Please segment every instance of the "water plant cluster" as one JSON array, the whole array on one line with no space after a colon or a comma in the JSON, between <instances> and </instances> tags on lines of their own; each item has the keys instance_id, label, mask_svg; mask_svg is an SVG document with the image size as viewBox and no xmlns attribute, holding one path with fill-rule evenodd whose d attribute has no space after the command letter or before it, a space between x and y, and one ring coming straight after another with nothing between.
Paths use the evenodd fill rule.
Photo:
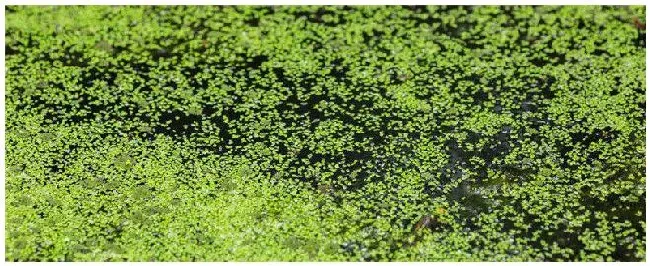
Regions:
<instances>
[{"instance_id":1,"label":"water plant cluster","mask_svg":"<svg viewBox=\"0 0 650 266\"><path fill-rule=\"evenodd\" d=\"M6 21L6 160L6 260L11 261L449 261L642 261L646 257L645 96L645 7L559 6L383 6L254 6L38 7L10 6L5 9Z\"/></svg>"}]
</instances>

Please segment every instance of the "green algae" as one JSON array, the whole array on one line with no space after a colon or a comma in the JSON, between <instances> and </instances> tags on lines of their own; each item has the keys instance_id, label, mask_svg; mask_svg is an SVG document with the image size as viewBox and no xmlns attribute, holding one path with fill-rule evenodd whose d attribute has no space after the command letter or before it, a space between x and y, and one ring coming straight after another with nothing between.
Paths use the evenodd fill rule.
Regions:
<instances>
[{"instance_id":1,"label":"green algae","mask_svg":"<svg viewBox=\"0 0 650 266\"><path fill-rule=\"evenodd\" d=\"M466 7L439 6L379 7L294 6L254 7L163 6L149 7L33 7L11 6L6 8L6 260L11 261L639 261L645 261L645 31L635 27L634 17L645 18L645 7L574 6ZM427 226L416 225L426 217Z\"/></svg>"}]
</instances>

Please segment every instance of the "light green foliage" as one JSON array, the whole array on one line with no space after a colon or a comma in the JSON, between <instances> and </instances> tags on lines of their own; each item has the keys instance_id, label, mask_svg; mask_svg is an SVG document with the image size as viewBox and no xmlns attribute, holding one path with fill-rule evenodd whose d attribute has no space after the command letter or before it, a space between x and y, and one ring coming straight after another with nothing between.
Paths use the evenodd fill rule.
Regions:
<instances>
[{"instance_id":1,"label":"light green foliage","mask_svg":"<svg viewBox=\"0 0 650 266\"><path fill-rule=\"evenodd\" d=\"M148 7L27 7L11 6L6 8L6 261L624 261L645 261L645 31L636 27L633 17L645 18L645 7L557 6L413 7L326 6L256 7L165 6Z\"/></svg>"}]
</instances>

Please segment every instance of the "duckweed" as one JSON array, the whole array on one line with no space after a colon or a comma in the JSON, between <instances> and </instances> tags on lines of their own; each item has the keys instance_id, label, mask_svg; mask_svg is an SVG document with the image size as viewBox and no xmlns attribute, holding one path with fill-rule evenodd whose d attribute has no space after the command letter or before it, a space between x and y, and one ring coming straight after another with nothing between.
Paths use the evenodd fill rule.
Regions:
<instances>
[{"instance_id":1,"label":"duckweed","mask_svg":"<svg viewBox=\"0 0 650 266\"><path fill-rule=\"evenodd\" d=\"M596 261L644 261L646 256L645 97L645 7L633 6L371 6L131 6L7 6L6 11L6 113L6 261Z\"/></svg>"}]
</instances>

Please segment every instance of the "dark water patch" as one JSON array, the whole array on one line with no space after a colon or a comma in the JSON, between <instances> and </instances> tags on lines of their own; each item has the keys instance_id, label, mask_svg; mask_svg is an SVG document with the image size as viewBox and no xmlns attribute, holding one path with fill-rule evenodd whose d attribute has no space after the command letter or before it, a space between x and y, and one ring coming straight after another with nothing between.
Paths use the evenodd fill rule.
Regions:
<instances>
[{"instance_id":1,"label":"dark water patch","mask_svg":"<svg viewBox=\"0 0 650 266\"><path fill-rule=\"evenodd\" d=\"M318 155L311 151L309 146L305 146L300 148L292 147L288 149L288 154L289 162L288 167L286 170L289 174L290 178L294 172L299 181L307 183L313 188L316 189L318 188L319 184L318 176L310 173L301 173L307 169L307 166L314 166L318 162L324 159L324 155ZM322 170L319 166L318 170Z\"/></svg>"},{"instance_id":2,"label":"dark water patch","mask_svg":"<svg viewBox=\"0 0 650 266\"><path fill-rule=\"evenodd\" d=\"M245 67L248 69L259 69L263 63L268 61L269 57L265 55L258 55L250 57L244 56L243 55L238 58L245 58Z\"/></svg>"},{"instance_id":3,"label":"dark water patch","mask_svg":"<svg viewBox=\"0 0 650 266\"><path fill-rule=\"evenodd\" d=\"M40 44L40 42L36 39L35 39L31 33L29 34L27 34L26 41L27 42L23 42L25 48L31 49L35 49L39 48Z\"/></svg>"},{"instance_id":4,"label":"dark water patch","mask_svg":"<svg viewBox=\"0 0 650 266\"><path fill-rule=\"evenodd\" d=\"M601 141L609 143L620 135L620 131L614 130L608 126L601 129L596 129L590 132L578 132L570 133L571 139L573 143L579 143L583 145L583 147L587 148L593 143Z\"/></svg>"},{"instance_id":5,"label":"dark water patch","mask_svg":"<svg viewBox=\"0 0 650 266\"><path fill-rule=\"evenodd\" d=\"M467 166L467 162L470 156L460 147L456 139L446 140L445 145L448 153L450 157L448 162L441 170L441 183L444 185L453 182L454 180L458 180L462 178L464 170L461 168Z\"/></svg>"},{"instance_id":6,"label":"dark water patch","mask_svg":"<svg viewBox=\"0 0 650 266\"><path fill-rule=\"evenodd\" d=\"M577 260L579 257L580 251L584 249L585 245L579 238L584 228L582 230L578 229L569 230L566 224L560 223L548 226L536 220L542 220L538 217L534 217L529 215L525 217L525 223L530 225L529 229L524 229L525 233L517 235L517 237L528 239L528 245L529 245L536 250L547 250L551 244L557 244L558 247L573 250L572 254L554 252L545 256L544 261L554 261ZM534 233L538 233L538 237L534 237ZM549 228L545 230L540 231L541 228Z\"/></svg>"},{"instance_id":7,"label":"dark water patch","mask_svg":"<svg viewBox=\"0 0 650 266\"><path fill-rule=\"evenodd\" d=\"M594 55L599 56L607 55L609 58L610 54L606 51L608 50L600 49L595 49L593 53Z\"/></svg>"},{"instance_id":8,"label":"dark water patch","mask_svg":"<svg viewBox=\"0 0 650 266\"><path fill-rule=\"evenodd\" d=\"M294 174L301 182L305 182L309 184L316 190L320 185L319 176L301 173L310 166L317 168L319 172L325 172L329 171L325 166L331 164L336 164L340 166L332 173L332 189L336 190L355 191L361 190L368 184L374 182L379 182L387 170L373 163L381 159L376 158L374 152L370 149L353 151L345 151L341 154L337 153L318 153L310 147L304 147L299 150L290 149L289 153L296 155L290 158L290 162L287 171Z\"/></svg>"},{"instance_id":9,"label":"dark water patch","mask_svg":"<svg viewBox=\"0 0 650 266\"><path fill-rule=\"evenodd\" d=\"M325 95L310 95L307 101L301 102L298 106L297 112L299 116L305 116L311 121L312 129L317 125L316 121L322 121L325 119L325 115L315 107L323 101L326 101L327 99Z\"/></svg>"},{"instance_id":10,"label":"dark water patch","mask_svg":"<svg viewBox=\"0 0 650 266\"><path fill-rule=\"evenodd\" d=\"M184 67L179 71L191 82L194 82L194 86L198 84L196 78L197 74L202 73L205 71L205 67L201 67L202 63L199 63L192 66ZM196 87L191 87L194 88Z\"/></svg>"},{"instance_id":11,"label":"dark water patch","mask_svg":"<svg viewBox=\"0 0 650 266\"><path fill-rule=\"evenodd\" d=\"M597 227L594 219L584 222L581 228L569 228L569 224L567 220L550 221L546 220L538 214L529 212L524 206L524 202L530 200L529 196L522 198L517 198L503 197L502 200L515 208L515 210L523 219L523 225L509 216L504 216L499 219L502 226L502 231L511 234L514 239L521 239L526 241L526 245L535 250L540 251L545 251L544 261L556 261L577 260L580 255L580 251L584 250L585 246L579 238L587 229L593 232ZM573 250L573 254L567 253L548 252L551 245L556 245L560 248Z\"/></svg>"},{"instance_id":12,"label":"dark water patch","mask_svg":"<svg viewBox=\"0 0 650 266\"><path fill-rule=\"evenodd\" d=\"M199 132L202 120L200 115L193 114L189 114L185 112L178 110L167 110L166 112L162 112L158 122L154 128L154 132L162 134L176 138L183 138L189 137L193 134Z\"/></svg>"},{"instance_id":13,"label":"dark water patch","mask_svg":"<svg viewBox=\"0 0 650 266\"><path fill-rule=\"evenodd\" d=\"M521 145L515 141L511 141L509 138L510 134L508 129L506 129L497 134L497 138L494 139L479 150L477 155L485 161L487 167L492 166L494 160L499 157L502 157L510 153L516 145ZM482 169L482 173L486 171L486 169Z\"/></svg>"},{"instance_id":14,"label":"dark water patch","mask_svg":"<svg viewBox=\"0 0 650 266\"><path fill-rule=\"evenodd\" d=\"M613 193L607 196L604 200L592 197L585 197L584 205L589 210L595 212L604 212L607 216L607 221L611 221L620 222L629 221L636 232L645 232L642 223L646 220L645 201L645 191L639 200L632 202L623 202L618 195ZM614 239L616 249L612 256L619 261L636 261L636 252L633 247L628 247L633 244L640 245L636 241L640 235L634 236L628 236L617 232L613 234L616 239ZM592 230L599 227L598 226L596 217L592 216L590 221L586 227L593 228ZM576 248L576 252L580 250ZM630 239L632 237L635 239Z\"/></svg>"},{"instance_id":15,"label":"dark water patch","mask_svg":"<svg viewBox=\"0 0 650 266\"><path fill-rule=\"evenodd\" d=\"M303 75L303 77L292 79L279 80L291 89L286 99L278 103L275 108L280 115L283 122L288 125L302 119L306 119L306 121L312 131L319 121L330 120L337 120L347 124L360 127L365 127L360 117L371 112L376 112L373 108L374 103L372 97L364 95L352 98L336 95L329 92L327 88L322 93L309 93L308 91L319 82L317 79Z\"/></svg>"},{"instance_id":16,"label":"dark water patch","mask_svg":"<svg viewBox=\"0 0 650 266\"><path fill-rule=\"evenodd\" d=\"M641 31L642 30L638 30L637 33L637 37L634 42L634 43L637 48L641 48L645 49L646 45L646 34L645 30Z\"/></svg>"},{"instance_id":17,"label":"dark water patch","mask_svg":"<svg viewBox=\"0 0 650 266\"><path fill-rule=\"evenodd\" d=\"M445 197L451 204L458 203L461 208L461 212L459 216L459 222L465 225L470 231L479 228L476 219L483 213L488 213L496 206L493 197L494 190L500 188L503 184L515 182L524 178L531 173L514 166L501 165L496 159L505 157L516 147L521 144L510 138L512 128L505 127L494 136L486 136L478 132L468 132L467 138L461 142L455 139L450 139L445 142L446 151L449 155L448 163L438 171L440 187L434 187L428 184L423 184L423 192L432 197ZM511 178L502 180L488 179L488 168L499 169ZM469 149L468 147L476 145L485 138L490 139L485 145ZM471 158L480 158L485 162L479 164L473 163ZM475 178L464 180L465 175L474 174ZM450 192L446 193L444 189L455 183L459 184L452 186Z\"/></svg>"},{"instance_id":18,"label":"dark water patch","mask_svg":"<svg viewBox=\"0 0 650 266\"><path fill-rule=\"evenodd\" d=\"M16 110L30 110L39 111L45 108L48 102L41 96L43 95L36 94L35 90L27 87L20 87L12 89L12 93L7 95L7 102L10 102L10 98L16 97L16 99L12 99L11 101L16 103ZM42 82L37 86L40 90L48 86L46 82ZM10 115L9 113L6 115Z\"/></svg>"},{"instance_id":19,"label":"dark water patch","mask_svg":"<svg viewBox=\"0 0 650 266\"><path fill-rule=\"evenodd\" d=\"M372 29L371 31L367 32L366 31L362 32L362 34L363 42L371 47L374 45L376 45L378 41L382 39L387 33L384 32L377 29Z\"/></svg>"},{"instance_id":20,"label":"dark water patch","mask_svg":"<svg viewBox=\"0 0 650 266\"><path fill-rule=\"evenodd\" d=\"M6 42L5 47L5 56L7 57L12 56L18 54L20 54L20 52L18 48L14 48L14 47L10 45ZM7 34L5 35L9 36L11 35Z\"/></svg>"},{"instance_id":21,"label":"dark water patch","mask_svg":"<svg viewBox=\"0 0 650 266\"><path fill-rule=\"evenodd\" d=\"M641 102L637 103L636 107L640 110L641 110L641 114L635 117L637 118L635 118L641 125L645 125L646 119L645 121L646 113L646 103L645 99Z\"/></svg>"},{"instance_id":22,"label":"dark water patch","mask_svg":"<svg viewBox=\"0 0 650 266\"><path fill-rule=\"evenodd\" d=\"M77 83L85 88L94 86L100 84L103 82L105 83L105 87L115 87L115 81L117 77L117 73L113 71L105 71L96 66L90 66L92 67L83 68L80 75Z\"/></svg>"},{"instance_id":23,"label":"dark water patch","mask_svg":"<svg viewBox=\"0 0 650 266\"><path fill-rule=\"evenodd\" d=\"M349 82L347 79L347 74L350 70L349 66L348 66L344 64L344 60L341 58L335 58L337 59L333 60L330 66L330 75L334 77L338 82Z\"/></svg>"},{"instance_id":24,"label":"dark water patch","mask_svg":"<svg viewBox=\"0 0 650 266\"><path fill-rule=\"evenodd\" d=\"M273 67L271 71L274 74L278 81L280 81L285 88L293 88L295 85L288 76L286 76L284 68L280 67Z\"/></svg>"},{"instance_id":25,"label":"dark water patch","mask_svg":"<svg viewBox=\"0 0 650 266\"><path fill-rule=\"evenodd\" d=\"M554 253L550 258L546 259L547 261L551 260L554 261L577 260L579 252L585 248L585 244L579 239L580 234L577 232L570 232L565 224L559 224L557 229L550 233L542 234L543 238L542 238L545 243L556 243L560 248L564 248L569 249L573 251L573 255L565 254L560 254ZM543 248L542 243L535 245L539 248Z\"/></svg>"},{"instance_id":26,"label":"dark water patch","mask_svg":"<svg viewBox=\"0 0 650 266\"><path fill-rule=\"evenodd\" d=\"M484 90L480 89L479 89L472 97L474 101L473 104L476 105L480 105L487 100L488 100L489 93Z\"/></svg>"},{"instance_id":27,"label":"dark water patch","mask_svg":"<svg viewBox=\"0 0 650 266\"><path fill-rule=\"evenodd\" d=\"M526 131L533 133L532 139L540 139L539 131L543 125L552 127L556 125L550 118L548 112L546 111L549 105L549 101L555 97L555 93L552 89L552 85L555 81L555 78L551 77L524 77L526 80L528 89L523 99L514 99L514 103L518 107L511 111L514 113L516 119L527 122Z\"/></svg>"},{"instance_id":28,"label":"dark water patch","mask_svg":"<svg viewBox=\"0 0 650 266\"><path fill-rule=\"evenodd\" d=\"M532 64L538 67L543 67L551 62L549 62L549 61L544 58L540 56L536 56L530 59L529 59Z\"/></svg>"},{"instance_id":29,"label":"dark water patch","mask_svg":"<svg viewBox=\"0 0 650 266\"><path fill-rule=\"evenodd\" d=\"M335 27L341 25L343 25L347 23L347 21L343 15L342 16L340 12L335 12L321 8L319 8L318 12L317 10L316 16L317 20L321 21L324 26L331 27ZM334 17L333 21L325 21L322 17L326 15Z\"/></svg>"},{"instance_id":30,"label":"dark water patch","mask_svg":"<svg viewBox=\"0 0 650 266\"><path fill-rule=\"evenodd\" d=\"M552 99L556 96L554 91L553 91L552 87L557 81L556 77L551 76L547 76L537 80L537 87L541 88L542 96L546 99Z\"/></svg>"},{"instance_id":31,"label":"dark water patch","mask_svg":"<svg viewBox=\"0 0 650 266\"><path fill-rule=\"evenodd\" d=\"M612 256L615 261L628 262L638 261L639 260L636 254L637 251L629 248L629 246L638 245L636 238L638 237L628 236L627 237L616 239L616 248Z\"/></svg>"},{"instance_id":32,"label":"dark water patch","mask_svg":"<svg viewBox=\"0 0 650 266\"><path fill-rule=\"evenodd\" d=\"M239 113L234 110L235 105L205 104L202 107L202 115L201 119L207 121L218 128L219 144L215 145L200 145L199 149L203 151L207 154L223 154L227 152L233 152L242 146L242 139L233 137L232 132L235 128L241 116ZM242 101L238 97L236 101ZM202 134L206 132L198 132Z\"/></svg>"},{"instance_id":33,"label":"dark water patch","mask_svg":"<svg viewBox=\"0 0 650 266\"><path fill-rule=\"evenodd\" d=\"M537 170L531 166L520 163L518 164L500 164L495 166L499 171L503 173L507 179L502 182L507 183L511 183L522 184L527 181L528 181L529 177L534 176L537 172Z\"/></svg>"},{"instance_id":34,"label":"dark water patch","mask_svg":"<svg viewBox=\"0 0 650 266\"><path fill-rule=\"evenodd\" d=\"M140 62L124 61L120 61L120 63L127 67L124 69L134 74L140 79L144 81L145 80L149 79L149 78L148 74L152 71L153 66L151 65L147 62ZM138 86L134 86L135 89Z\"/></svg>"},{"instance_id":35,"label":"dark water patch","mask_svg":"<svg viewBox=\"0 0 650 266\"><path fill-rule=\"evenodd\" d=\"M641 226L641 222L645 220L646 213L645 208L645 198L646 192L643 192L639 200L630 202L631 201L625 201L621 199L621 194L615 193L611 193L604 199L588 196L584 197L584 206L586 206L588 210L606 213L610 221L619 221L617 222L630 221L636 228L637 232L643 232Z\"/></svg>"},{"instance_id":36,"label":"dark water patch","mask_svg":"<svg viewBox=\"0 0 650 266\"><path fill-rule=\"evenodd\" d=\"M45 168L49 170L48 173L64 173L69 163L72 159L77 153L79 149L79 145L69 144L65 144L65 147L59 147L58 154L51 156L49 161L44 164ZM43 182L52 182L58 178L50 177L49 180Z\"/></svg>"},{"instance_id":37,"label":"dark water patch","mask_svg":"<svg viewBox=\"0 0 650 266\"><path fill-rule=\"evenodd\" d=\"M138 105L130 103L121 103L103 100L97 96L93 95L89 89L82 89L81 91L69 95L69 100L63 103L43 101L43 105L47 111L45 115L45 119L49 123L71 123L76 124L86 122L97 119L106 120L118 120L127 119L131 121L138 120L144 120L143 115L138 113ZM102 73L92 68L81 73L77 83L83 87L100 87L99 90L107 90L114 86L114 81L117 74L110 72ZM69 88L60 83L50 83L45 85L56 90L69 92ZM117 97L111 99L117 101Z\"/></svg>"},{"instance_id":38,"label":"dark water patch","mask_svg":"<svg viewBox=\"0 0 650 266\"><path fill-rule=\"evenodd\" d=\"M561 162L560 167L564 169L570 170L574 170L578 167L574 165L571 165L572 161L568 154L574 150L574 146L573 145L569 145L558 140L554 140L554 148L561 160Z\"/></svg>"},{"instance_id":39,"label":"dark water patch","mask_svg":"<svg viewBox=\"0 0 650 266\"><path fill-rule=\"evenodd\" d=\"M111 109L120 109L124 111L129 116L134 116L136 107L128 104L124 105L116 106L111 106L111 104L104 104L102 100L98 97L90 94L85 93L81 93L79 96L79 100L78 109L86 112L88 117L87 118L93 117L97 117L101 114L111 114L110 119L120 119L121 117L115 112L111 112ZM130 118L133 119L133 117Z\"/></svg>"},{"instance_id":40,"label":"dark water patch","mask_svg":"<svg viewBox=\"0 0 650 266\"><path fill-rule=\"evenodd\" d=\"M478 229L478 225L475 223L480 214L488 212L494 204L491 201L488 196L483 193L479 187L472 181L468 180L465 180L451 190L448 196L448 200L452 203L457 203L461 206L461 210L458 214L458 218L461 218L461 223L467 226L470 230L474 230Z\"/></svg>"},{"instance_id":41,"label":"dark water patch","mask_svg":"<svg viewBox=\"0 0 650 266\"><path fill-rule=\"evenodd\" d=\"M63 105L57 104L45 104L44 109L46 110L43 121L45 125L52 124L58 124L70 122L75 123L82 122L93 118L94 114L79 115L76 108L72 105L67 104Z\"/></svg>"},{"instance_id":42,"label":"dark water patch","mask_svg":"<svg viewBox=\"0 0 650 266\"><path fill-rule=\"evenodd\" d=\"M48 104L46 109L55 112L48 112L44 117L46 121L57 121L66 120L72 123L81 123L86 121L91 120L100 114L100 112L104 112L107 110L107 106L103 105L96 105L90 103L91 96L86 94L81 94L79 100L78 105L70 104L66 104L54 105Z\"/></svg>"},{"instance_id":43,"label":"dark water patch","mask_svg":"<svg viewBox=\"0 0 650 266\"><path fill-rule=\"evenodd\" d=\"M449 150L452 162L458 162L465 166L470 170L474 171L485 172L487 167L492 166L496 158L504 157L520 144L517 140L511 138L511 132L513 129L509 126L504 126L501 130L494 135L490 136L484 135L483 133L471 131L467 132L467 138L463 141L463 145L461 145L455 140L448 141L446 144ZM481 165L470 163L472 157L482 158L485 161L485 165ZM489 140L481 146L477 146L480 141L487 138ZM471 145L476 147L470 151L467 147Z\"/></svg>"},{"instance_id":44,"label":"dark water patch","mask_svg":"<svg viewBox=\"0 0 650 266\"><path fill-rule=\"evenodd\" d=\"M456 22L457 26L451 26L451 27L444 24L443 23L441 28L444 32L440 32L446 34L451 37L449 38L456 39L462 39L461 37L464 32L468 32L472 30L475 26L475 23L470 22L466 21L462 20L464 21L458 21ZM474 48L478 48L482 47L481 45L477 45L470 42L467 42L463 41L463 42L467 48L473 49Z\"/></svg>"},{"instance_id":45,"label":"dark water patch","mask_svg":"<svg viewBox=\"0 0 650 266\"><path fill-rule=\"evenodd\" d=\"M19 11L18 6L12 6L8 5L6 6L5 7L5 14L13 14Z\"/></svg>"},{"instance_id":46,"label":"dark water patch","mask_svg":"<svg viewBox=\"0 0 650 266\"><path fill-rule=\"evenodd\" d=\"M538 141L543 137L539 133L543 126L553 127L557 125L550 118L547 112L538 112L531 116L528 116L525 120L527 124L526 130L529 131L534 130L538 132L538 133L533 134L529 137L536 141Z\"/></svg>"},{"instance_id":47,"label":"dark water patch","mask_svg":"<svg viewBox=\"0 0 650 266\"><path fill-rule=\"evenodd\" d=\"M253 27L257 27L259 26L260 18L258 17L254 17L246 19L243 22L249 26Z\"/></svg>"},{"instance_id":48,"label":"dark water patch","mask_svg":"<svg viewBox=\"0 0 650 266\"><path fill-rule=\"evenodd\" d=\"M173 54L170 48L159 48L157 49L151 50L150 52L154 61L158 61L160 59L166 58L170 58L174 55Z\"/></svg>"},{"instance_id":49,"label":"dark water patch","mask_svg":"<svg viewBox=\"0 0 650 266\"><path fill-rule=\"evenodd\" d=\"M295 87L308 88L309 81L305 80L299 82L284 80L283 83L288 84L290 83L294 85L286 99L276 104L275 109L279 114L282 122L288 125L306 119L307 126L312 130L317 126L319 121L323 121L329 118L324 112L320 110L317 106L323 102L331 101L332 99L327 96L326 92L323 94L307 94Z\"/></svg>"},{"instance_id":50,"label":"dark water patch","mask_svg":"<svg viewBox=\"0 0 650 266\"><path fill-rule=\"evenodd\" d=\"M63 160L53 159L55 160L51 163L45 165L48 170L48 173L63 173L65 170L65 165Z\"/></svg>"}]
</instances>

